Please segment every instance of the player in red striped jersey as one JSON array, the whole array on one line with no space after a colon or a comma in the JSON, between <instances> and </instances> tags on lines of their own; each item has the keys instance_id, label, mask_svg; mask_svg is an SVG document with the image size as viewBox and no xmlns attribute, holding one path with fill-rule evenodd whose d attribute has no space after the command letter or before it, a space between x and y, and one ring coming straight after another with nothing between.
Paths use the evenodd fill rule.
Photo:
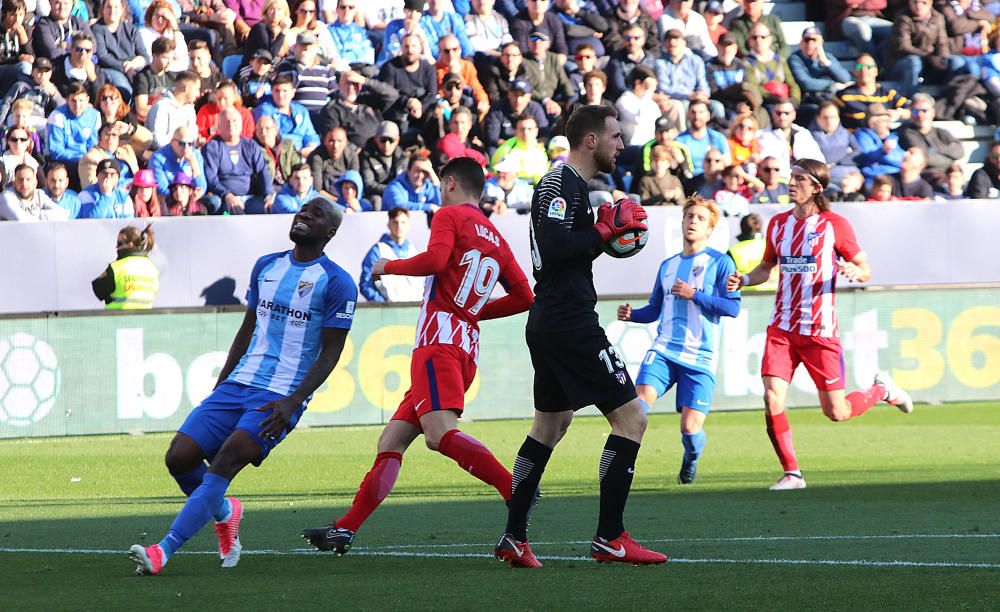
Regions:
<instances>
[{"instance_id":1,"label":"player in red striped jersey","mask_svg":"<svg viewBox=\"0 0 1000 612\"><path fill-rule=\"evenodd\" d=\"M913 408L909 395L897 386L885 372L876 373L872 387L845 395L845 370L835 306L836 278L838 274L853 282L865 282L872 276L867 256L857 243L853 230L847 220L829 210L830 204L822 193L829 183L829 171L823 162L802 158L793 164L789 195L794 205L792 210L777 215L769 222L764 256L760 264L747 275L730 275L726 282L729 291L766 282L774 266L780 266L779 284L775 298L775 308L768 327L761 373L764 382L767 431L785 473L771 490L805 489L806 483L798 466L785 407L788 386L799 363L804 364L818 390L822 411L832 421L843 421L861 415L879 401L886 401L908 414Z\"/></svg>"},{"instance_id":2,"label":"player in red striped jersey","mask_svg":"<svg viewBox=\"0 0 1000 612\"><path fill-rule=\"evenodd\" d=\"M456 461L465 471L496 488L506 502L511 496L512 476L484 444L457 429L457 420L464 408L464 396L476 374L479 351L479 321L526 312L533 300L532 292L506 241L477 206L486 182L482 167L474 159L462 157L450 160L441 171L442 206L433 217L427 251L405 260L377 260L372 275L393 274L428 277L417 325L415 345L411 361L411 385L395 414L382 432L374 465L364 478L348 512L330 525L303 530L303 536L321 550L332 550L341 555L349 550L357 530L392 490L401 466L402 454L421 433L428 447ZM503 285L508 295L493 301L488 301L497 282Z\"/></svg>"}]
</instances>

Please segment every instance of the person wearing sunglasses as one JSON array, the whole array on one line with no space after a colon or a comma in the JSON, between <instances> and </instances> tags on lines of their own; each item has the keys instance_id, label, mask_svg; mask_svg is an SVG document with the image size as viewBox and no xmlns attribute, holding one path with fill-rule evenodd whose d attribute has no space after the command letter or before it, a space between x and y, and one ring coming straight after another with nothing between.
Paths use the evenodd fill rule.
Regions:
<instances>
[{"instance_id":1,"label":"person wearing sunglasses","mask_svg":"<svg viewBox=\"0 0 1000 612\"><path fill-rule=\"evenodd\" d=\"M748 38L749 54L747 58L749 68L745 80L752 85L760 95L765 104L772 105L783 99L789 99L798 105L801 100L801 89L795 78L785 57L775 51L770 43L773 35L764 24L758 23L752 27Z\"/></svg>"},{"instance_id":2,"label":"person wearing sunglasses","mask_svg":"<svg viewBox=\"0 0 1000 612\"><path fill-rule=\"evenodd\" d=\"M96 45L94 37L89 31L85 32L81 31L74 34L71 41L69 52L63 57L57 58L53 63L52 82L65 98L70 84L76 82L84 85L92 99L96 97L97 91L104 78L102 69L97 65L95 57Z\"/></svg>"},{"instance_id":3,"label":"person wearing sunglasses","mask_svg":"<svg viewBox=\"0 0 1000 612\"><path fill-rule=\"evenodd\" d=\"M327 20L329 33L333 42L335 52L344 62L371 64L375 64L375 49L364 26L358 24L357 19L358 4L356 0L337 0L336 5L336 18ZM326 4L328 6L333 3L328 0Z\"/></svg>"},{"instance_id":4,"label":"person wearing sunglasses","mask_svg":"<svg viewBox=\"0 0 1000 612\"><path fill-rule=\"evenodd\" d=\"M646 49L646 33L639 24L633 24L626 27L622 35L624 42L624 47L611 53L605 71L608 77L607 90L608 98L615 101L620 95L629 89L626 79L636 66L643 65L654 67L659 54L655 49Z\"/></svg>"},{"instance_id":5,"label":"person wearing sunglasses","mask_svg":"<svg viewBox=\"0 0 1000 612\"><path fill-rule=\"evenodd\" d=\"M752 32L756 26L764 26L770 34L767 44L774 53L787 58L791 51L784 37L782 27L782 21L776 13L764 14L765 0L742 0L743 13L731 21L729 31L736 39L742 54L746 55L751 52L750 42L752 38Z\"/></svg>"},{"instance_id":6,"label":"person wearing sunglasses","mask_svg":"<svg viewBox=\"0 0 1000 612\"><path fill-rule=\"evenodd\" d=\"M760 155L761 159L771 155L776 159L781 170L781 176L787 179L790 175L790 163L792 159L803 158L815 159L825 162L825 158L819 146L808 129L795 123L797 115L795 105L786 100L780 102L773 107L771 115L771 128L759 131L760 149Z\"/></svg>"},{"instance_id":7,"label":"person wearing sunglasses","mask_svg":"<svg viewBox=\"0 0 1000 612\"><path fill-rule=\"evenodd\" d=\"M840 110L844 127L851 130L867 126L867 110L870 105L877 103L882 105L888 110L893 121L910 118L909 100L897 90L877 80L879 67L872 55L864 53L857 57L854 67L854 83L843 89L836 94L835 100Z\"/></svg>"},{"instance_id":8,"label":"person wearing sunglasses","mask_svg":"<svg viewBox=\"0 0 1000 612\"><path fill-rule=\"evenodd\" d=\"M898 129L900 147L906 150L916 146L926 154L927 164L922 176L936 189L944 189L947 184L947 174L949 167L964 157L965 151L961 141L948 130L934 126L935 114L935 99L929 95L924 93L918 93L913 96L911 107L911 118Z\"/></svg>"},{"instance_id":9,"label":"person wearing sunglasses","mask_svg":"<svg viewBox=\"0 0 1000 612\"><path fill-rule=\"evenodd\" d=\"M383 121L378 127L374 138L364 145L360 157L360 169L364 189L363 196L371 202L375 210L382 210L382 196L388 184L398 175L405 170L407 161L403 149L399 147L400 135L399 127L391 121Z\"/></svg>"},{"instance_id":10,"label":"person wearing sunglasses","mask_svg":"<svg viewBox=\"0 0 1000 612\"><path fill-rule=\"evenodd\" d=\"M613 10L608 16L610 27L603 37L603 43L609 54L613 55L631 47L628 40L629 32L637 26L643 33L643 47L646 52L656 54L660 41L656 22L650 15L639 0L619 0L611 4ZM631 70L631 66L624 72L625 76Z\"/></svg>"},{"instance_id":11,"label":"person wearing sunglasses","mask_svg":"<svg viewBox=\"0 0 1000 612\"><path fill-rule=\"evenodd\" d=\"M808 125L814 117L820 103L833 99L836 92L846 87L852 80L850 73L842 65L837 58L828 56L824 48L824 38L817 27L806 28L803 33L799 49L789 56L788 63L796 82L801 88L802 102L799 107L799 116L804 125Z\"/></svg>"},{"instance_id":12,"label":"person wearing sunglasses","mask_svg":"<svg viewBox=\"0 0 1000 612\"><path fill-rule=\"evenodd\" d=\"M192 180L195 191L195 200L200 199L207 191L207 182L205 176L205 164L203 156L197 146L198 135L197 128L193 125L186 125L176 129L170 142L155 152L149 162L149 168L153 170L157 185L158 194L161 199L166 200L171 195L168 186L172 184L176 176L182 173Z\"/></svg>"},{"instance_id":13,"label":"person wearing sunglasses","mask_svg":"<svg viewBox=\"0 0 1000 612\"><path fill-rule=\"evenodd\" d=\"M24 127L14 127L7 130L5 137L2 158L0 165L0 188L7 188L13 180L15 168L23 164L29 166L37 172L40 163L32 154L32 142L28 129Z\"/></svg>"}]
</instances>

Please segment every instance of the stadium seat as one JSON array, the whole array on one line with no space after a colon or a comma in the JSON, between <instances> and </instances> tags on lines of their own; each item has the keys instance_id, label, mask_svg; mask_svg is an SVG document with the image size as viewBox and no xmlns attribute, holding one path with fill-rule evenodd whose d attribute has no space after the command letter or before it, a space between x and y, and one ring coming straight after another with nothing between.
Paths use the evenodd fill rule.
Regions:
<instances>
[{"instance_id":1,"label":"stadium seat","mask_svg":"<svg viewBox=\"0 0 1000 612\"><path fill-rule=\"evenodd\" d=\"M226 77L231 79L234 78L242 60L242 55L230 55L223 58L221 70Z\"/></svg>"}]
</instances>

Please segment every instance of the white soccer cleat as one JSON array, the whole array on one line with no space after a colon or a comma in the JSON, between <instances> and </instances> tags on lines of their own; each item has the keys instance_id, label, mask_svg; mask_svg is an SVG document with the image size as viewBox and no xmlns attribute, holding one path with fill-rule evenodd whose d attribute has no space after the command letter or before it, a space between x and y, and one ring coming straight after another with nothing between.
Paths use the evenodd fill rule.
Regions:
<instances>
[{"instance_id":1,"label":"white soccer cleat","mask_svg":"<svg viewBox=\"0 0 1000 612\"><path fill-rule=\"evenodd\" d=\"M875 376L874 383L884 388L887 393L887 397L885 401L899 409L903 413L908 414L913 411L913 403L909 394L895 383L886 371L880 371Z\"/></svg>"},{"instance_id":2,"label":"white soccer cleat","mask_svg":"<svg viewBox=\"0 0 1000 612\"><path fill-rule=\"evenodd\" d=\"M807 488L806 482L802 476L793 474L785 473L782 478L768 489L772 491L777 491L801 489Z\"/></svg>"}]
</instances>

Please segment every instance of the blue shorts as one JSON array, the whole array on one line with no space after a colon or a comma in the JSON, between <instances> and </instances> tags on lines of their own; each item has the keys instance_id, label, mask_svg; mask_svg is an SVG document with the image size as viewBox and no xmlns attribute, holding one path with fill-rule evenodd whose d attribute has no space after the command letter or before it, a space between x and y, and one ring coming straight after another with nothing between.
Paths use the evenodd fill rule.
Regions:
<instances>
[{"instance_id":1,"label":"blue shorts","mask_svg":"<svg viewBox=\"0 0 1000 612\"><path fill-rule=\"evenodd\" d=\"M178 431L194 439L211 463L220 448L233 432L239 429L246 431L255 439L262 453L252 464L259 466L273 448L279 444L295 426L306 408L306 402L293 414L288 428L274 439L263 439L260 434L260 423L270 415L271 411L257 411L256 409L272 401L287 397L280 394L230 381L224 381L190 413Z\"/></svg>"},{"instance_id":2,"label":"blue shorts","mask_svg":"<svg viewBox=\"0 0 1000 612\"><path fill-rule=\"evenodd\" d=\"M659 398L676 383L677 385L676 400L676 411L681 412L686 407L708 414L714 392L715 380L712 375L686 367L668 359L658 351L650 350L645 356L636 379L636 385L649 385L655 389Z\"/></svg>"}]
</instances>

